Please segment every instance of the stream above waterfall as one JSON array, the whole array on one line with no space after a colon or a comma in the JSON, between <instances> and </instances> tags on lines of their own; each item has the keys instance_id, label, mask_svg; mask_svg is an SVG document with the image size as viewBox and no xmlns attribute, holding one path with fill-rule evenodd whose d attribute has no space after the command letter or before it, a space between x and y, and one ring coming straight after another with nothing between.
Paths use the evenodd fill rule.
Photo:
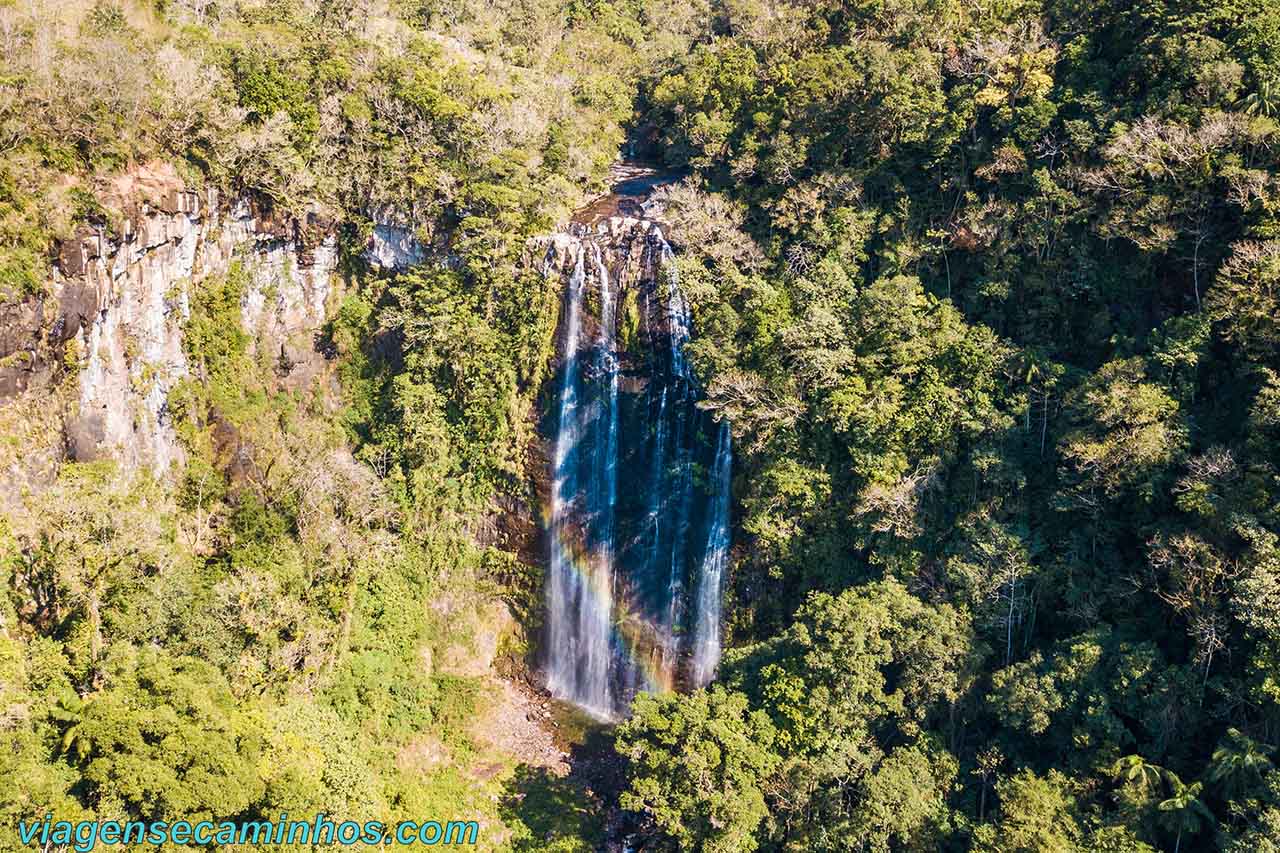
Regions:
<instances>
[{"instance_id":1,"label":"stream above waterfall","mask_svg":"<svg viewBox=\"0 0 1280 853\"><path fill-rule=\"evenodd\" d=\"M642 219L646 217L646 203L656 189L681 179L682 173L665 170L656 165L632 160L625 160L614 164L610 169L609 180L609 192L595 199L572 215L572 224L594 226L607 219L617 217L627 217Z\"/></svg>"},{"instance_id":2,"label":"stream above waterfall","mask_svg":"<svg viewBox=\"0 0 1280 853\"><path fill-rule=\"evenodd\" d=\"M729 491L732 455L729 426L697 407L700 392L683 348L690 336L690 313L676 274L672 251L658 222L638 217L604 215L610 210L629 209L643 213L643 198L660 180L657 172L636 170L625 177L620 190L582 210L565 230L540 240L545 275L565 282L557 337L557 372L541 427L553 446L550 475L545 673L549 691L605 721L623 717L636 693L703 686L713 677L721 646L721 595L729 542Z\"/></svg>"}]
</instances>

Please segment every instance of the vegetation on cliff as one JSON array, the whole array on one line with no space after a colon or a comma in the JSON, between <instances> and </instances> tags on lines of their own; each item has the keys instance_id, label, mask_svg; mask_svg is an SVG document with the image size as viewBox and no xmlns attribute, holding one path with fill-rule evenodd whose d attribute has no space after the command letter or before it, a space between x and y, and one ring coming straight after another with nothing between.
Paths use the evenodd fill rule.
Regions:
<instances>
[{"instance_id":1,"label":"vegetation on cliff","mask_svg":"<svg viewBox=\"0 0 1280 853\"><path fill-rule=\"evenodd\" d=\"M603 818L582 792L520 771L506 797L470 730L484 683L460 671L470 641L457 614L495 593L528 605L538 580L478 535L494 497L522 491L529 407L548 363L556 292L517 264L522 245L596 188L630 120L660 129L662 157L691 176L663 197L696 327L690 347L710 407L732 421L736 452L730 642L716 685L688 696L643 697L617 735L636 844L674 850L1280 851L1280 304L1280 14L1270 0L1007 0L815 0L602 0L423 3L207 2L0 4L0 297L33 300L51 287L51 249L85 223L116 230L142 187L130 177L151 160L174 163L183 182L251 194L286 217L317 203L344 224L345 292L323 339L341 386L291 387L239 319L242 269L201 282L183 338L197 374L168 400L188 461L156 476L99 462L71 463L0 521L0 846L15 848L18 818L250 818L321 812L365 818L485 818L482 844L520 849L590 849ZM357 256L376 216L414 223L433 261L400 277L369 275Z\"/></svg>"},{"instance_id":2,"label":"vegetation on cliff","mask_svg":"<svg viewBox=\"0 0 1280 853\"><path fill-rule=\"evenodd\" d=\"M181 342L190 373L164 401L184 456L174 470L135 469L104 459L60 464L54 481L6 498L0 543L0 849L18 849L18 819L254 820L322 813L355 820L481 820L484 848L588 850L604 821L581 788L530 771L513 778L512 758L479 729L503 698L485 672L495 652L519 660L524 650L492 601L503 596L523 618L537 594L537 576L489 543L496 495L525 495L531 403L546 370L558 307L556 286L519 264L527 237L547 229L597 188L621 144L640 69L656 56L683 52L685 13L667 15L659 26L608 10L547 4L114 3L0 3L0 302L42 306L58 305L57 243L88 227L118 239L145 202L165 210L175 187L219 189L224 200L249 198L260 217L285 227L315 211L339 230L342 275L318 341L330 367L309 382L290 375L281 350L242 320L258 261L251 252L195 283L173 282L164 312L188 297ZM434 260L400 276L371 273L360 257L375 221L411 228ZM73 388L88 355L72 340L50 382ZM45 328L3 330L8 344L55 337ZM23 431L4 434L20 464Z\"/></svg>"}]
</instances>

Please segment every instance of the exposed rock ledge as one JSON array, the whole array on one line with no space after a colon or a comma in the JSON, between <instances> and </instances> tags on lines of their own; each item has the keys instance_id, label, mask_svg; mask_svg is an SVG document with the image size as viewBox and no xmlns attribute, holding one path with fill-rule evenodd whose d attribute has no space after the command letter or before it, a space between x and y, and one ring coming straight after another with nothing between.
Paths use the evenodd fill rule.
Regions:
<instances>
[{"instance_id":1,"label":"exposed rock ledge","mask_svg":"<svg viewBox=\"0 0 1280 853\"><path fill-rule=\"evenodd\" d=\"M7 408L10 418L34 405L61 407L62 435L47 435L48 447L30 447L3 459L0 481L8 492L48 477L62 455L81 460L109 456L130 467L148 466L160 473L182 458L165 402L170 389L190 371L182 344L182 327L190 312L191 287L205 278L226 273L238 258L249 274L249 288L241 307L242 324L282 367L284 383L307 382L324 363L314 340L326 317L337 261L337 243L331 223L315 212L302 220L273 218L243 199L220 206L216 191L171 190L159 204L139 204L129 215L118 239L99 229L85 228L61 246L47 294L0 306L0 417ZM72 365L72 379L58 369L60 364Z\"/></svg>"}]
</instances>

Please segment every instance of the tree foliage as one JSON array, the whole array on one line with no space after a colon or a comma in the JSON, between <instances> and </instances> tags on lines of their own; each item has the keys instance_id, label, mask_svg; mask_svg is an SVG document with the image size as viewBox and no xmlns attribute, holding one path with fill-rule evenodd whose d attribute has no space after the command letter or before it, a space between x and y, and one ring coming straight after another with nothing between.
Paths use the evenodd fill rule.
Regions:
<instances>
[{"instance_id":1,"label":"tree foliage","mask_svg":"<svg viewBox=\"0 0 1280 853\"><path fill-rule=\"evenodd\" d=\"M665 158L692 176L659 199L684 245L679 269L695 313L694 360L705 379L706 403L734 423L740 547L732 568L733 638L721 675L775 721L781 763L765 787L770 814L756 836L769 849L1122 850L1244 849L1274 829L1267 791L1277 724L1275 630L1277 491L1274 303L1277 218L1277 12L1262 0L1134 5L1103 1L942 3L727 3L714 7L710 34L681 62L642 87L642 103L663 135ZM898 829L885 835L870 815L888 790L899 791ZM909 753L913 793L895 787Z\"/></svg>"}]
</instances>

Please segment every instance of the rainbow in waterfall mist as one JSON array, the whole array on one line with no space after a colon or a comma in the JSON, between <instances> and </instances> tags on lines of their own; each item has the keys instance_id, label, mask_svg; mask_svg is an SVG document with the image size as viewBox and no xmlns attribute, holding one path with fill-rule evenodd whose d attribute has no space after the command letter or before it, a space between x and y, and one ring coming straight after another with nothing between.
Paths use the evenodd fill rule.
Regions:
<instances>
[{"instance_id":1,"label":"rainbow in waterfall mist","mask_svg":"<svg viewBox=\"0 0 1280 853\"><path fill-rule=\"evenodd\" d=\"M554 398L544 425L553 446L547 526L549 537L545 670L548 690L606 721L624 716L636 692L703 686L713 677L721 649L721 595L729 545L729 493L732 455L729 427L697 407L698 389L684 351L690 335L690 313L676 274L672 251L659 228L648 220L614 217L592 226L578 224L546 241L545 272L566 280L558 336L559 355Z\"/></svg>"}]
</instances>

